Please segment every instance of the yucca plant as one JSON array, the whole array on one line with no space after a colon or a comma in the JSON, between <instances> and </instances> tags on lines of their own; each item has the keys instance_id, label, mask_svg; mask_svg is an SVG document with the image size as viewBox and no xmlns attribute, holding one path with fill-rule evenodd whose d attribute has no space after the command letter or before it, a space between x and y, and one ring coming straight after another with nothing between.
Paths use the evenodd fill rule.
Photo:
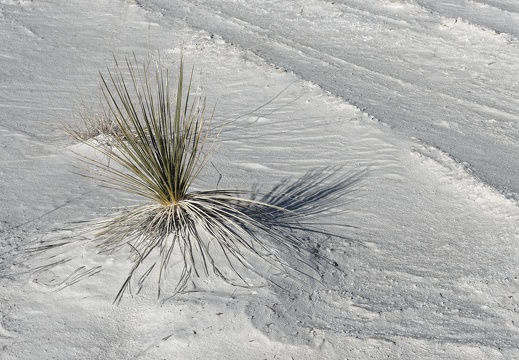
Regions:
<instances>
[{"instance_id":1,"label":"yucca plant","mask_svg":"<svg viewBox=\"0 0 519 360\"><path fill-rule=\"evenodd\" d=\"M109 146L104 142L86 142L109 158L109 163L89 160L101 173L101 181L108 185L145 198L147 202L96 224L96 241L102 252L114 251L124 247L129 248L133 265L116 298L117 303L137 278L140 285L154 270L158 270L158 291L160 295L167 272L177 269L174 293L182 291L197 277L215 275L235 285L250 286L253 277L258 276L269 281L277 274L308 276L318 278L315 264L309 258L305 238L298 236L293 216L279 216L292 212L281 206L256 200L248 191L226 190L190 191L191 186L206 164L214 149L214 139L210 140L212 115L206 116L206 100L199 95L192 96L192 73L188 83L184 84L184 66L181 58L175 95L170 94L169 73L158 64L154 72L147 62L140 68L135 57L122 65L117 62L107 75L101 75L101 86L110 112L116 124L109 136Z\"/></svg>"}]
</instances>

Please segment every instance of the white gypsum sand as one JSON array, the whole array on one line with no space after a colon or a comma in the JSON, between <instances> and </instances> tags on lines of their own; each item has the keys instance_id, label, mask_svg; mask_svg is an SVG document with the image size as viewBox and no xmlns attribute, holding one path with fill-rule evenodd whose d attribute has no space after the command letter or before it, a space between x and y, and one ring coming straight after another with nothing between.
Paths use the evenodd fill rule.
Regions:
<instances>
[{"instance_id":1,"label":"white gypsum sand","mask_svg":"<svg viewBox=\"0 0 519 360\"><path fill-rule=\"evenodd\" d=\"M2 205L0 211L0 358L4 359L292 359L394 358L417 359L496 359L517 357L518 253L515 162L517 109L514 96L517 52L515 28L500 22L505 13L509 25L519 20L513 1L484 0L479 2L437 1L338 1L306 0L294 2L246 1L110 1L106 0L28 1L0 0L0 80L0 177ZM140 200L109 189L76 174L76 159L72 151L87 151L69 139L61 126L73 123L72 115L82 101L98 106L98 70L111 63L113 54L146 58L160 52L162 61L176 67L182 43L187 63L199 69L200 88L212 106L216 101L216 121L228 123L220 135L220 145L195 188L259 188L266 192L288 180L289 185L322 168L335 169L339 179L361 173L363 179L344 198L330 202L329 212L313 219L316 224L347 239L317 235L309 239L321 245L318 250L339 266L325 268L324 284L287 284L289 292L275 287L235 288L216 279L207 279L199 292L179 295L161 304L153 286L145 286L136 297L125 296L118 307L111 304L130 266L124 255L100 256L86 243L74 250L75 258L60 267L29 276L22 273L29 266L22 249L41 240L67 238L71 223L99 218ZM484 24L478 14L487 13Z\"/></svg>"}]
</instances>

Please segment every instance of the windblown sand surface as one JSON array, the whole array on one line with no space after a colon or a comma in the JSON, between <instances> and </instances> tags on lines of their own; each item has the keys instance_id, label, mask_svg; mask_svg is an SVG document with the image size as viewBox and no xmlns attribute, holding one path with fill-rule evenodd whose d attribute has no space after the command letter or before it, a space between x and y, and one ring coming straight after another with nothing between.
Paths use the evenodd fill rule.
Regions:
<instances>
[{"instance_id":1,"label":"windblown sand surface","mask_svg":"<svg viewBox=\"0 0 519 360\"><path fill-rule=\"evenodd\" d=\"M382 0L367 2L354 0L246 1L0 0L0 359L511 359L519 357L518 194L519 103L517 99L519 6L513 0ZM69 138L62 127L73 125L80 109L99 109L98 71L112 65L114 56L156 59L176 70L182 45L187 66L194 65L198 89L206 95L210 108L216 104L215 123L226 125L219 137L220 146L195 187L258 189L267 192L284 183L293 184L300 180L327 204L322 215L311 219L324 230L341 236L314 236L309 240L336 265L323 268L324 284L289 282L286 291L275 287L234 288L214 278L205 279L201 290L159 301L152 281L135 297L126 296L118 307L111 304L130 266L124 254L98 255L87 241L72 252L75 258L61 266L31 275L23 273L35 264L24 249L45 240L80 239L72 224L108 215L141 200L109 189L77 174L77 155L87 150ZM340 179L360 177L360 181L327 193Z\"/></svg>"}]
</instances>

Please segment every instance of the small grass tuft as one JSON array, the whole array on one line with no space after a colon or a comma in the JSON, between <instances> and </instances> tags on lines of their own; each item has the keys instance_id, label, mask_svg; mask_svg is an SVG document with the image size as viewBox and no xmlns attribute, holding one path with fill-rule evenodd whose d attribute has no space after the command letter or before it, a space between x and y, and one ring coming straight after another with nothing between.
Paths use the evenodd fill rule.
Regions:
<instances>
[{"instance_id":1,"label":"small grass tuft","mask_svg":"<svg viewBox=\"0 0 519 360\"><path fill-rule=\"evenodd\" d=\"M67 133L75 140L81 142L85 142L94 139L100 141L108 135L119 132L116 122L111 112L104 107L103 106L101 111L95 111L83 104L80 110L75 115L76 122L70 125L65 125L64 128Z\"/></svg>"}]
</instances>

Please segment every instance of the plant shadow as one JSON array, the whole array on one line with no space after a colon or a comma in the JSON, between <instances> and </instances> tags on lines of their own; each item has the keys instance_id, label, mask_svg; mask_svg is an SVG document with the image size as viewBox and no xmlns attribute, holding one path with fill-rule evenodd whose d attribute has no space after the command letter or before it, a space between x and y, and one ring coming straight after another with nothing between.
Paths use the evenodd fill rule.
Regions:
<instances>
[{"instance_id":1,"label":"plant shadow","mask_svg":"<svg viewBox=\"0 0 519 360\"><path fill-rule=\"evenodd\" d=\"M323 217L331 213L338 214L348 211L344 207L344 201L347 203L357 200L360 187L360 182L367 175L367 170L364 169L344 174L342 167L325 167L318 169L311 170L293 182L292 178L288 178L272 188L269 192L254 197L254 199L270 205L281 210L273 211L277 219L284 220L293 218L314 217Z\"/></svg>"},{"instance_id":2,"label":"plant shadow","mask_svg":"<svg viewBox=\"0 0 519 360\"><path fill-rule=\"evenodd\" d=\"M294 281L299 284L305 283L322 284L326 273L330 271L342 271L339 263L329 258L323 250L323 244L331 239L340 240L350 243L359 242L350 235L357 226L347 223L343 215L349 211L347 204L358 200L361 195L361 183L368 172L368 168L346 172L343 167L324 167L311 170L298 179L286 178L267 192L253 191L250 200L259 202L244 209L245 214L265 228L263 242L276 251L279 261L285 265L285 271L268 278L267 282L286 290L294 285Z\"/></svg>"}]
</instances>

